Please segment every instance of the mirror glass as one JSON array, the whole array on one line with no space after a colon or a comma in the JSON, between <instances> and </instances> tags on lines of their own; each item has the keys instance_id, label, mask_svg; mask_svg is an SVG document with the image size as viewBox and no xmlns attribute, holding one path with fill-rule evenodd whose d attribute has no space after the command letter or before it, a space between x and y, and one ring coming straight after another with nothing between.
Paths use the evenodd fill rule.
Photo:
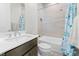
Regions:
<instances>
[{"instance_id":1,"label":"mirror glass","mask_svg":"<svg viewBox=\"0 0 79 59\"><path fill-rule=\"evenodd\" d=\"M7 37L6 33L7 34L13 34L11 33L15 34L17 34L13 32L16 32L25 31L25 4L21 3L0 3L0 37L2 37L6 36ZM12 35L7 35L10 36Z\"/></svg>"}]
</instances>

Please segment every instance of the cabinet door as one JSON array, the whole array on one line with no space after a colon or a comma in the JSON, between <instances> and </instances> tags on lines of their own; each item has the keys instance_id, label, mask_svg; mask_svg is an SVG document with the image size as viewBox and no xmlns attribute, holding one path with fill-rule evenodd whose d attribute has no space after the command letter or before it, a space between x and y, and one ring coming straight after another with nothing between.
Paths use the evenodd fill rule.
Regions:
<instances>
[{"instance_id":1,"label":"cabinet door","mask_svg":"<svg viewBox=\"0 0 79 59\"><path fill-rule=\"evenodd\" d=\"M5 56L5 54L1 54L0 56Z\"/></svg>"},{"instance_id":2,"label":"cabinet door","mask_svg":"<svg viewBox=\"0 0 79 59\"><path fill-rule=\"evenodd\" d=\"M29 52L24 55L25 56L37 56L37 46L36 46L29 51Z\"/></svg>"},{"instance_id":3,"label":"cabinet door","mask_svg":"<svg viewBox=\"0 0 79 59\"><path fill-rule=\"evenodd\" d=\"M28 52L31 48L37 44L37 39L34 39L30 41L25 43L25 44L22 45L6 53L6 56L21 56L25 54L25 52Z\"/></svg>"}]
</instances>

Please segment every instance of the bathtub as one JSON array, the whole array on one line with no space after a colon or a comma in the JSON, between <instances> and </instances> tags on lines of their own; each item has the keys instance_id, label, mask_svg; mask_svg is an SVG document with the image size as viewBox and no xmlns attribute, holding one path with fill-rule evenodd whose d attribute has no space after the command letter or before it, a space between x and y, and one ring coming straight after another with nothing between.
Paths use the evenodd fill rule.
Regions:
<instances>
[{"instance_id":1,"label":"bathtub","mask_svg":"<svg viewBox=\"0 0 79 59\"><path fill-rule=\"evenodd\" d=\"M61 51L62 38L50 37L50 36L42 36L42 37L39 37L39 39L38 39L38 46L40 43L45 43L45 44L48 44L52 46L52 56L61 56L62 55L62 52ZM40 52L38 51L38 52ZM39 47L38 47L39 48ZM39 53L38 54L39 54Z\"/></svg>"}]
</instances>

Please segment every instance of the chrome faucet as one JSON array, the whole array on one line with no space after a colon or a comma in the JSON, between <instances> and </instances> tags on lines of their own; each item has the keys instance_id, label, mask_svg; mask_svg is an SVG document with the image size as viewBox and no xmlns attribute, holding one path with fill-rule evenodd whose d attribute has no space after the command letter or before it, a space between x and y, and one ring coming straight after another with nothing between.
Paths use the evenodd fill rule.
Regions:
<instances>
[{"instance_id":1,"label":"chrome faucet","mask_svg":"<svg viewBox=\"0 0 79 59\"><path fill-rule=\"evenodd\" d=\"M12 31L10 30L8 30L9 34L8 33L10 39L11 35L12 36L10 32Z\"/></svg>"},{"instance_id":2,"label":"chrome faucet","mask_svg":"<svg viewBox=\"0 0 79 59\"><path fill-rule=\"evenodd\" d=\"M17 37L17 35L20 36L21 35L20 32L16 32L18 31L14 32L14 36Z\"/></svg>"},{"instance_id":3,"label":"chrome faucet","mask_svg":"<svg viewBox=\"0 0 79 59\"><path fill-rule=\"evenodd\" d=\"M9 32L9 37L11 37L12 36Z\"/></svg>"}]
</instances>

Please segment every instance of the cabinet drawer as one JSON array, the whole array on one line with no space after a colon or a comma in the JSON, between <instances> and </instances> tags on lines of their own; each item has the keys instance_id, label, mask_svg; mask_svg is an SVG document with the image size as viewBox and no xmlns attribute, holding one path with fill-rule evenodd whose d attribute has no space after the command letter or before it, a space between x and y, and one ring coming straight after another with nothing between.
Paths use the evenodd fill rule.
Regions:
<instances>
[{"instance_id":1,"label":"cabinet drawer","mask_svg":"<svg viewBox=\"0 0 79 59\"><path fill-rule=\"evenodd\" d=\"M37 39L34 39L30 41L26 43L25 43L22 45L6 53L6 56L21 56L22 55L29 50L34 46L37 44Z\"/></svg>"},{"instance_id":2,"label":"cabinet drawer","mask_svg":"<svg viewBox=\"0 0 79 59\"><path fill-rule=\"evenodd\" d=\"M36 46L29 51L29 52L24 55L25 56L37 56L37 46Z\"/></svg>"}]
</instances>

